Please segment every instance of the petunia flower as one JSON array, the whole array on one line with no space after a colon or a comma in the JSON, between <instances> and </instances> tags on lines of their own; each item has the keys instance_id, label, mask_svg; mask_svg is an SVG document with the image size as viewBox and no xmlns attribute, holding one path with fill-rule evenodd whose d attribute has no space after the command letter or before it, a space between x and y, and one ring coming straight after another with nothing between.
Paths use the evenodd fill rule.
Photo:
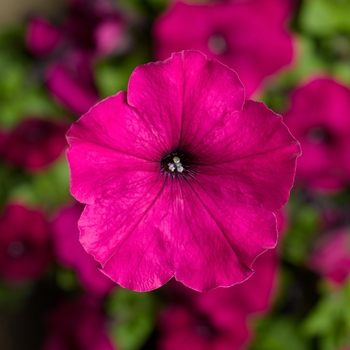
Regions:
<instances>
[{"instance_id":1,"label":"petunia flower","mask_svg":"<svg viewBox=\"0 0 350 350\"><path fill-rule=\"evenodd\" d=\"M159 320L160 338L158 345L158 350L173 350L180 348L198 350L227 350L242 349L242 345L247 345L252 336L249 324L249 318L258 313L265 313L269 310L277 284L278 257L275 250L271 250L257 258L254 264L256 271L252 277L244 283L227 288L216 289L205 293L198 293L175 283L168 285L173 301L172 305L163 311Z\"/></svg>"},{"instance_id":2,"label":"petunia flower","mask_svg":"<svg viewBox=\"0 0 350 350\"><path fill-rule=\"evenodd\" d=\"M107 0L69 0L69 15L65 20L62 27L68 41L70 41L72 46L79 50L89 52L95 56L107 56L116 51L122 52L128 45L128 37L126 34L126 24L124 15L119 11L113 3Z\"/></svg>"},{"instance_id":3,"label":"petunia flower","mask_svg":"<svg viewBox=\"0 0 350 350\"><path fill-rule=\"evenodd\" d=\"M98 93L93 81L89 77L92 72L91 64L89 56L83 55L79 55L82 61L72 64L73 60L68 61L68 59L63 62L53 62L47 66L45 74L45 80L46 86L51 95L60 103L77 115L84 113L90 109L99 99ZM87 79L83 79L84 75Z\"/></svg>"},{"instance_id":4,"label":"petunia flower","mask_svg":"<svg viewBox=\"0 0 350 350\"><path fill-rule=\"evenodd\" d=\"M262 6L265 12L270 10L270 15L283 20L287 20L295 9L297 4L295 0L287 0L283 1L277 0L169 0L169 3L179 2L197 5L200 4L208 4L231 3L247 2L254 3L253 6Z\"/></svg>"},{"instance_id":5,"label":"petunia flower","mask_svg":"<svg viewBox=\"0 0 350 350\"><path fill-rule=\"evenodd\" d=\"M303 151L303 155L298 163L298 170L295 178L299 184L313 189L327 191L338 191L344 188L350 181L350 119L348 115L350 108L350 89L331 78L315 78L294 91L291 96L290 108L285 114L285 122L292 132L300 141Z\"/></svg>"},{"instance_id":6,"label":"petunia flower","mask_svg":"<svg viewBox=\"0 0 350 350\"><path fill-rule=\"evenodd\" d=\"M93 257L87 254L79 242L79 237L78 220L83 210L84 206L79 203L74 204L63 208L58 213L52 223L52 231L54 247L54 252L57 259L64 266L75 269L78 275L79 280L86 291L96 295L104 295L110 292L114 285L115 284L98 269L97 264Z\"/></svg>"},{"instance_id":7,"label":"petunia flower","mask_svg":"<svg viewBox=\"0 0 350 350\"><path fill-rule=\"evenodd\" d=\"M201 51L209 57L217 59L237 72L246 89L246 97L249 97L260 88L265 78L275 73L292 62L293 54L292 37L286 28L286 1L272 0L236 1L213 4L200 5L188 4L177 2L155 22L153 29L155 58L162 60L170 56L172 52L192 49Z\"/></svg>"},{"instance_id":8,"label":"petunia flower","mask_svg":"<svg viewBox=\"0 0 350 350\"><path fill-rule=\"evenodd\" d=\"M48 224L43 215L40 211L29 209L20 204L10 203L5 208L0 218L0 278L10 281L17 281L34 278L39 278L44 272L51 260L51 254Z\"/></svg>"},{"instance_id":9,"label":"petunia flower","mask_svg":"<svg viewBox=\"0 0 350 350\"><path fill-rule=\"evenodd\" d=\"M240 350L250 337L249 331L247 325L246 315L240 313L240 310L229 310L225 309L215 310L211 310L212 312L204 312L200 310L192 310L181 305L169 307L162 315L159 322L160 328L160 338L158 341L157 350L174 350L178 349L207 350Z\"/></svg>"},{"instance_id":10,"label":"petunia flower","mask_svg":"<svg viewBox=\"0 0 350 350\"><path fill-rule=\"evenodd\" d=\"M276 221L273 212L287 201L295 172L296 158L300 152L299 145L282 122L281 116L275 114L261 103L245 101L243 87L236 73L216 60L209 60L201 53L194 51L182 51L165 61L139 66L131 75L127 93L121 92L100 102L72 126L67 135L70 146L67 153L71 171L71 191L77 200L87 205L79 222L81 233L80 240L86 250L99 261L103 272L121 286L139 291L156 289L173 277L195 290L204 291L221 286L227 287L245 280L252 274L252 264L257 256L276 245Z\"/></svg>"},{"instance_id":11,"label":"petunia flower","mask_svg":"<svg viewBox=\"0 0 350 350\"><path fill-rule=\"evenodd\" d=\"M64 136L68 128L68 123L55 121L34 116L29 116L16 126L10 132L6 133L0 147L0 157L10 164L24 168L30 171L37 171L41 170L53 162L60 156L67 145Z\"/></svg>"},{"instance_id":12,"label":"petunia flower","mask_svg":"<svg viewBox=\"0 0 350 350\"><path fill-rule=\"evenodd\" d=\"M83 296L75 301L67 301L60 303L50 316L48 323L48 334L41 349L44 350L75 350L79 349L90 350L116 350L108 333L107 324L107 319L103 312L102 307L97 300L87 296Z\"/></svg>"},{"instance_id":13,"label":"petunia flower","mask_svg":"<svg viewBox=\"0 0 350 350\"><path fill-rule=\"evenodd\" d=\"M70 0L69 5L69 11L68 15L60 26L56 26L40 17L34 17L29 22L26 33L26 41L28 49L34 54L45 60L39 65L44 68L43 78L50 94L61 104L76 114L80 115L84 113L98 101L99 97L93 74L93 67L96 59L115 53L125 52L129 45L129 38L126 34L126 27L125 20L121 14L110 1L104 0L93 1L89 0Z\"/></svg>"},{"instance_id":14,"label":"petunia flower","mask_svg":"<svg viewBox=\"0 0 350 350\"><path fill-rule=\"evenodd\" d=\"M312 253L307 260L307 265L312 269L328 280L340 285L348 278L350 271L350 229L346 227L341 227L329 233L320 240Z\"/></svg>"},{"instance_id":15,"label":"petunia flower","mask_svg":"<svg viewBox=\"0 0 350 350\"><path fill-rule=\"evenodd\" d=\"M61 30L57 27L49 22L44 18L40 17L33 17L29 22L26 29L25 38L26 44L32 53L38 56L46 56L52 54L62 43L63 38L63 34Z\"/></svg>"},{"instance_id":16,"label":"petunia flower","mask_svg":"<svg viewBox=\"0 0 350 350\"><path fill-rule=\"evenodd\" d=\"M52 55L52 54L61 55L67 51L75 51L84 52L91 56L105 56L117 51L123 51L127 45L126 26L125 19L121 12L108 0L69 0L69 6L68 15L59 26L54 25L44 18L37 16L31 18L26 29L26 42L27 46L32 53L39 56Z\"/></svg>"}]
</instances>

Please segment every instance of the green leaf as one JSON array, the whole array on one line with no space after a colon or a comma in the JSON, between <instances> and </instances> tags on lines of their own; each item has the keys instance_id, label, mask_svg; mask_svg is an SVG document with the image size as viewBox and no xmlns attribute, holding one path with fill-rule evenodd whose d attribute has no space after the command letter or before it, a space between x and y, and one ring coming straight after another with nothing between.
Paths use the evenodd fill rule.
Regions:
<instances>
[{"instance_id":1,"label":"green leaf","mask_svg":"<svg viewBox=\"0 0 350 350\"><path fill-rule=\"evenodd\" d=\"M33 281L27 280L28 281L16 282L5 284L4 282L0 284L0 304L3 308L14 310L20 310L24 303L26 299L32 291L34 287Z\"/></svg>"},{"instance_id":2,"label":"green leaf","mask_svg":"<svg viewBox=\"0 0 350 350\"><path fill-rule=\"evenodd\" d=\"M79 285L79 284L77 280L75 272L73 270L59 266L56 272L56 279L57 283L62 289L66 291L70 291L78 289Z\"/></svg>"},{"instance_id":3,"label":"green leaf","mask_svg":"<svg viewBox=\"0 0 350 350\"><path fill-rule=\"evenodd\" d=\"M136 13L140 14L159 13L163 11L167 8L168 4L168 0L114 0L119 4L117 5L121 7L126 11L132 12L135 16L135 12Z\"/></svg>"},{"instance_id":4,"label":"green leaf","mask_svg":"<svg viewBox=\"0 0 350 350\"><path fill-rule=\"evenodd\" d=\"M313 239L318 232L321 222L320 214L314 206L297 202L290 201L291 210L290 215L292 219L289 229L282 242L282 256L288 261L298 266L303 265L304 261L308 254L310 249L310 245Z\"/></svg>"},{"instance_id":5,"label":"green leaf","mask_svg":"<svg viewBox=\"0 0 350 350\"><path fill-rule=\"evenodd\" d=\"M27 179L27 181L17 185L10 194L11 197L17 198L33 206L42 206L44 204L46 209L53 210L62 204L68 201L71 197L69 191L69 171L66 159L64 155L63 155L49 167L43 171L36 173Z\"/></svg>"},{"instance_id":6,"label":"green leaf","mask_svg":"<svg viewBox=\"0 0 350 350\"><path fill-rule=\"evenodd\" d=\"M342 82L346 85L349 85L350 87L350 62L337 62L333 64L333 73L336 78L341 82Z\"/></svg>"},{"instance_id":7,"label":"green leaf","mask_svg":"<svg viewBox=\"0 0 350 350\"><path fill-rule=\"evenodd\" d=\"M331 350L336 349L349 343L350 341L350 318L349 314L350 306L350 285L348 281L341 289L333 290L328 289L320 300L317 305L306 319L302 327L305 334L310 337L317 337L319 340L320 346L322 350Z\"/></svg>"},{"instance_id":8,"label":"green leaf","mask_svg":"<svg viewBox=\"0 0 350 350\"><path fill-rule=\"evenodd\" d=\"M322 36L329 35L342 31L350 32L350 23L349 19L350 9L350 0L308 0L303 2L302 10L300 16L300 25L302 29L309 33Z\"/></svg>"},{"instance_id":9,"label":"green leaf","mask_svg":"<svg viewBox=\"0 0 350 350\"><path fill-rule=\"evenodd\" d=\"M110 298L107 305L107 311L114 321L111 330L112 337L120 350L138 350L143 345L154 328L155 324L155 317L157 309L153 292L145 293L139 293L127 290L128 289L119 288Z\"/></svg>"},{"instance_id":10,"label":"green leaf","mask_svg":"<svg viewBox=\"0 0 350 350\"><path fill-rule=\"evenodd\" d=\"M262 319L257 322L256 329L256 337L249 349L254 350L310 350L310 345L308 340L301 335L298 327L298 323L293 319L285 317L274 317L276 318Z\"/></svg>"},{"instance_id":11,"label":"green leaf","mask_svg":"<svg viewBox=\"0 0 350 350\"><path fill-rule=\"evenodd\" d=\"M314 74L324 73L329 69L325 61L320 56L317 51L315 44L312 40L305 36L299 36L296 41L296 51L294 63L282 70L277 74L275 74L265 80L262 99L273 110L282 112L285 111L288 106L289 100L289 91L305 79L306 76L310 76Z\"/></svg>"},{"instance_id":12,"label":"green leaf","mask_svg":"<svg viewBox=\"0 0 350 350\"><path fill-rule=\"evenodd\" d=\"M126 58L118 60L103 61L98 64L95 70L95 78L97 85L99 91L102 97L105 97L113 95L120 91L126 91L129 79L131 74L136 67L141 64L147 62L147 54L144 52L139 52L139 51L131 55Z\"/></svg>"}]
</instances>

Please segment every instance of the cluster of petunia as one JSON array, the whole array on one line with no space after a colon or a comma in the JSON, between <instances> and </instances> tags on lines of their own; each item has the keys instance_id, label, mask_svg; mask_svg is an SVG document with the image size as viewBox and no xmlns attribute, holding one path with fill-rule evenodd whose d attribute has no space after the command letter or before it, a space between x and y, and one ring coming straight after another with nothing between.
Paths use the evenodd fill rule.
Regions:
<instances>
[{"instance_id":1,"label":"cluster of petunia","mask_svg":"<svg viewBox=\"0 0 350 350\"><path fill-rule=\"evenodd\" d=\"M310 33L304 19L312 9L308 4L322 0L255 0L151 1L69 0L64 16L50 19L40 15L31 16L18 36L0 37L0 59L15 67L17 56L23 72L12 80L19 92L0 82L0 154L2 187L0 194L0 314L8 300L18 305L4 331L13 332L11 324L28 318L28 305L37 304L38 327L30 322L24 326L37 337L10 340L9 348L55 350L148 350L241 350L310 349L345 349L350 344L348 318L345 311L349 298L350 244L349 212L350 208L350 81L335 73L332 62L322 66L315 63L318 49L337 36L322 37L322 32ZM350 59L350 41L343 43L337 63ZM10 40L21 48L3 59L1 55ZM20 108L21 95L36 96ZM125 86L125 92L115 88Z\"/></svg>"}]
</instances>

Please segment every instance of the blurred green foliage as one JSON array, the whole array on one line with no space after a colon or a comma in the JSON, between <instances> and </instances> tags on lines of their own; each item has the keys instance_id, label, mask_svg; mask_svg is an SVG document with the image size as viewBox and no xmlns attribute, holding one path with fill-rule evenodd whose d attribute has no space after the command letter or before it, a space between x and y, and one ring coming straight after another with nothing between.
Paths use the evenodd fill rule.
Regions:
<instances>
[{"instance_id":1,"label":"blurred green foliage","mask_svg":"<svg viewBox=\"0 0 350 350\"><path fill-rule=\"evenodd\" d=\"M323 294L316 306L310 313L303 324L303 330L306 337L315 337L318 341L319 349L324 350L333 350L350 344L350 282L348 282L338 289L323 287Z\"/></svg>"},{"instance_id":2,"label":"blurred green foliage","mask_svg":"<svg viewBox=\"0 0 350 350\"><path fill-rule=\"evenodd\" d=\"M320 278L308 270L306 261L315 241L322 230L322 206L335 207L339 210L349 204L350 194L348 190L340 196L311 196L295 189L287 207L289 227L284 237L280 238L281 272L279 293L272 311L269 315L250 320L254 327L255 339L249 349L256 350L335 350L350 343L350 282L336 288L323 283ZM312 76L330 74L350 86L350 0L303 0L291 20L295 38L296 55L292 66L267 79L261 97L269 107L282 113L288 108L288 94L298 85ZM60 107L48 94L42 84L42 62L34 60L24 47L24 26L20 25L0 33L0 125L6 129L11 129L22 119L30 115L36 115L73 120L72 114ZM139 23L130 31L135 41L129 51L122 55L99 60L94 71L97 87L102 98L126 89L130 75L137 65L153 60L151 33L153 21L167 8L168 0L114 0L118 6L129 11L130 17ZM10 198L17 198L33 206L44 206L47 212L52 213L70 199L68 169L64 155L45 170L33 174L1 163L0 182L6 185L0 186L0 206L4 205ZM142 348L156 327L156 321L159 308L159 298L156 292L138 293L118 288L107 299L106 309L111 321L110 331L120 350L137 350ZM0 304L19 307L34 287L29 283L17 288L6 285L0 285ZM70 270L58 267L54 283L66 293L75 293L78 285L75 274Z\"/></svg>"},{"instance_id":3,"label":"blurred green foliage","mask_svg":"<svg viewBox=\"0 0 350 350\"><path fill-rule=\"evenodd\" d=\"M111 333L117 345L120 350L136 350L141 348L155 327L156 321L155 317L157 309L157 303L154 293L139 293L127 290L128 289L118 288L109 299L107 307L108 312L113 321L111 328Z\"/></svg>"}]
</instances>

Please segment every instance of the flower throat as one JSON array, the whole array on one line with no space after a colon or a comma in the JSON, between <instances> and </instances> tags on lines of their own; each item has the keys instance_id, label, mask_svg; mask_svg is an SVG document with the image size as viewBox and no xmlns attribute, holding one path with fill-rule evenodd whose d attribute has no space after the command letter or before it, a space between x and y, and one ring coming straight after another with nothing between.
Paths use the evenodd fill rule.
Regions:
<instances>
[{"instance_id":1,"label":"flower throat","mask_svg":"<svg viewBox=\"0 0 350 350\"><path fill-rule=\"evenodd\" d=\"M164 169L166 173L173 174L185 174L189 172L193 166L193 160L191 156L185 152L175 151L163 157L162 162L161 160L162 169Z\"/></svg>"}]
</instances>

